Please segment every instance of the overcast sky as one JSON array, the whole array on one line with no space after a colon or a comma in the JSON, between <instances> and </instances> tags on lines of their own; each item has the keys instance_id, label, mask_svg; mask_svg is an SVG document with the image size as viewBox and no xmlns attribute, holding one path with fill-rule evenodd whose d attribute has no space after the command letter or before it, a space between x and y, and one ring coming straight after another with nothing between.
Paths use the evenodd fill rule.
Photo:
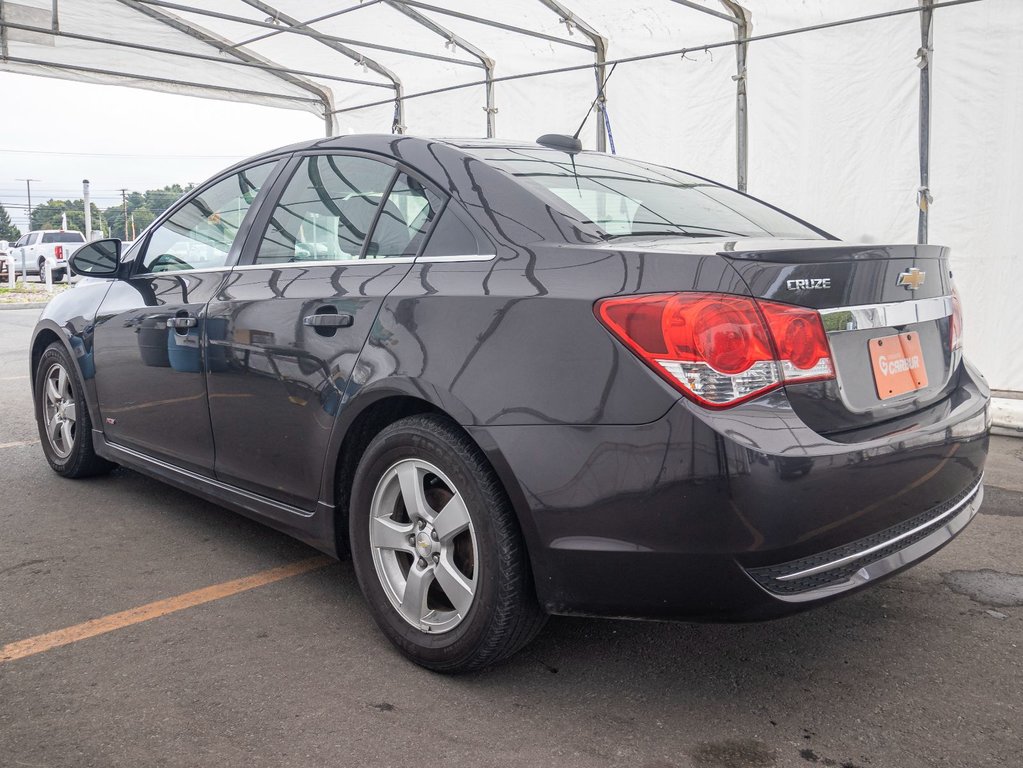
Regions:
<instances>
[{"instance_id":1,"label":"overcast sky","mask_svg":"<svg viewBox=\"0 0 1023 768\"><path fill-rule=\"evenodd\" d=\"M199 182L239 159L279 146L323 135L323 121L310 113L165 94L132 88L86 84L43 77L0 73L0 203L8 210L16 226L27 232L26 192L24 178L32 178L32 205L54 198L81 198L83 179L90 179L92 199L101 209L120 201L120 188L138 191L178 183Z\"/></svg>"}]
</instances>

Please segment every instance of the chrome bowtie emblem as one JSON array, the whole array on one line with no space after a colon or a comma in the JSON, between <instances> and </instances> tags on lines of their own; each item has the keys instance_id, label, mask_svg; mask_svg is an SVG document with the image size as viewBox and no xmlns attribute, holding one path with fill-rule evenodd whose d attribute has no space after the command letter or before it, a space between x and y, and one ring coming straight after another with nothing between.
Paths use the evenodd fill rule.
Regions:
<instances>
[{"instance_id":1,"label":"chrome bowtie emblem","mask_svg":"<svg viewBox=\"0 0 1023 768\"><path fill-rule=\"evenodd\" d=\"M926 272L913 267L898 275L897 285L906 287L909 290L916 290L925 282Z\"/></svg>"}]
</instances>

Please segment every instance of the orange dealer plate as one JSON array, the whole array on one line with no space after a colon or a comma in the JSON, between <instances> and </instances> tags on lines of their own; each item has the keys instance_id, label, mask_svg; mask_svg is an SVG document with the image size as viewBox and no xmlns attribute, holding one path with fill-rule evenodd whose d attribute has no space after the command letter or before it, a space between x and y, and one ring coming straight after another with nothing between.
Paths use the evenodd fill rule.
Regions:
<instances>
[{"instance_id":1,"label":"orange dealer plate","mask_svg":"<svg viewBox=\"0 0 1023 768\"><path fill-rule=\"evenodd\" d=\"M910 332L872 339L868 343L878 397L883 400L924 388L929 383L918 333Z\"/></svg>"}]
</instances>

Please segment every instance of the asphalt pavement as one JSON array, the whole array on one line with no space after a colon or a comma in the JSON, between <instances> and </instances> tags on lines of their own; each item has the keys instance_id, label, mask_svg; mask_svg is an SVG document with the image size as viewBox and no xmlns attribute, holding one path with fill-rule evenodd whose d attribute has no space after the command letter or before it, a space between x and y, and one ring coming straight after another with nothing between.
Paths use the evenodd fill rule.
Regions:
<instances>
[{"instance_id":1,"label":"asphalt pavement","mask_svg":"<svg viewBox=\"0 0 1023 768\"><path fill-rule=\"evenodd\" d=\"M272 530L126 469L88 481L66 481L50 471L43 457L32 415L26 347L39 309L0 311L0 649L43 635L51 645L0 663L0 766L219 766L423 766L718 767L1017 766L1023 754L1023 439L994 437L984 507L970 528L932 559L876 587L799 616L757 625L701 625L553 618L532 646L502 666L471 676L442 677L412 666L390 647L368 616L349 563L335 563L210 599L80 640L50 633L306 560L318 553Z\"/></svg>"}]
</instances>

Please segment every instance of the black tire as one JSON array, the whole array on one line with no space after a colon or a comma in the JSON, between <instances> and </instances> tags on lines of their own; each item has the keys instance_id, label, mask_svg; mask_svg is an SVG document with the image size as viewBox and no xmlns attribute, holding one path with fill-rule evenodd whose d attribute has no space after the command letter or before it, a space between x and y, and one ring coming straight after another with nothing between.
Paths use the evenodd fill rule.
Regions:
<instances>
[{"instance_id":1,"label":"black tire","mask_svg":"<svg viewBox=\"0 0 1023 768\"><path fill-rule=\"evenodd\" d=\"M532 640L548 618L537 603L523 539L507 496L481 450L451 421L436 415L418 415L399 420L381 431L371 442L362 457L354 481L349 512L349 535L355 572L377 625L396 647L413 662L437 672L458 673L482 669L510 656ZM409 623L392 603L375 566L370 541L371 508L377 487L387 472L399 462L411 459L428 462L443 472L457 488L463 498L477 546L475 558L476 579L475 594L465 615L453 629L431 634Z\"/></svg>"},{"instance_id":2,"label":"black tire","mask_svg":"<svg viewBox=\"0 0 1023 768\"><path fill-rule=\"evenodd\" d=\"M38 282L45 283L45 275L44 271L46 268L45 262L40 262L39 266L38 277Z\"/></svg>"},{"instance_id":3,"label":"black tire","mask_svg":"<svg viewBox=\"0 0 1023 768\"><path fill-rule=\"evenodd\" d=\"M67 273L65 269L60 269L53 272L53 282L55 283L62 282L65 278Z\"/></svg>"},{"instance_id":4,"label":"black tire","mask_svg":"<svg viewBox=\"0 0 1023 768\"><path fill-rule=\"evenodd\" d=\"M66 350L59 342L53 342L43 353L36 369L34 383L36 418L41 442L46 459L54 471L67 478L83 478L107 473L118 466L95 454L92 438L92 426L79 373ZM66 456L62 456L54 446L47 434L46 423L47 399L46 395L47 375L56 364L62 366L67 373L71 398L74 402L75 414L73 436Z\"/></svg>"}]
</instances>

